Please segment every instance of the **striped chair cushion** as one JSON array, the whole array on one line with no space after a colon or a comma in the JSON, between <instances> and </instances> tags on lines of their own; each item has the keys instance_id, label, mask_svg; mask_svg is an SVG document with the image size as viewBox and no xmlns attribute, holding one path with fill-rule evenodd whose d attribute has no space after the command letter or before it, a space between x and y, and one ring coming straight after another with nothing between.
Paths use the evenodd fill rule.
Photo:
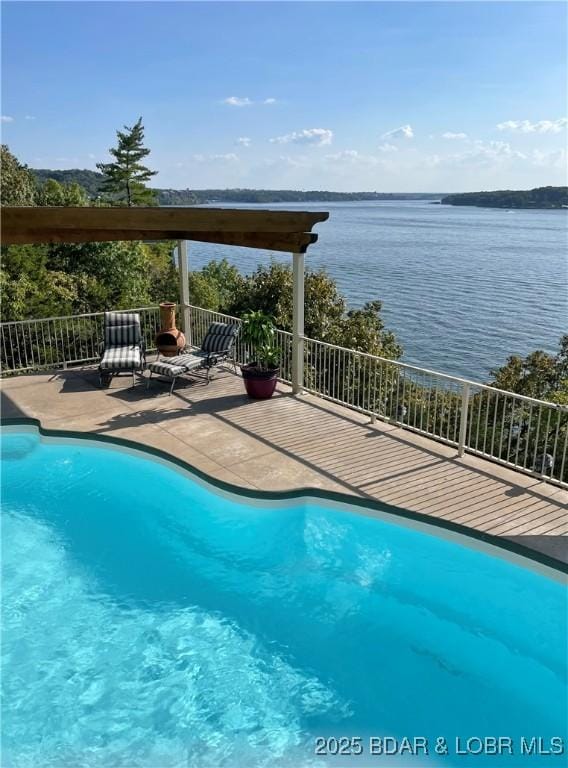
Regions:
<instances>
[{"instance_id":1,"label":"striped chair cushion","mask_svg":"<svg viewBox=\"0 0 568 768\"><path fill-rule=\"evenodd\" d=\"M140 317L138 313L105 312L104 323L105 346L110 346L131 345L140 343L141 337Z\"/></svg>"},{"instance_id":2,"label":"striped chair cushion","mask_svg":"<svg viewBox=\"0 0 568 768\"><path fill-rule=\"evenodd\" d=\"M210 325L202 344L202 350L206 352L211 352L215 353L228 352L232 346L235 340L239 330L239 326L219 322L215 322Z\"/></svg>"},{"instance_id":3,"label":"striped chair cushion","mask_svg":"<svg viewBox=\"0 0 568 768\"><path fill-rule=\"evenodd\" d=\"M137 370L141 368L141 354L140 347L135 345L130 346L110 347L105 348L100 364L102 370L116 371L125 370Z\"/></svg>"},{"instance_id":4,"label":"striped chair cushion","mask_svg":"<svg viewBox=\"0 0 568 768\"><path fill-rule=\"evenodd\" d=\"M206 363L208 355L202 351L196 351L196 352L177 356L165 359L160 359L151 363L148 367L151 372L160 375L172 378L194 369L202 367Z\"/></svg>"}]
</instances>

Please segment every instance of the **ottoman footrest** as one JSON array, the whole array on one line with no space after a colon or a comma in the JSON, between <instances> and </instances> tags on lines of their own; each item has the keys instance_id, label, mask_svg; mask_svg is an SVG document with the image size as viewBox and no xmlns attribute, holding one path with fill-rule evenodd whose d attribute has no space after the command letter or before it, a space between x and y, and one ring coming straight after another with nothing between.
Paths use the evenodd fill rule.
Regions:
<instances>
[{"instance_id":1,"label":"ottoman footrest","mask_svg":"<svg viewBox=\"0 0 568 768\"><path fill-rule=\"evenodd\" d=\"M148 389L152 375L154 374L171 379L172 383L170 389L171 394L177 377L188 372L205 367L207 368L207 378L209 381L209 354L199 351L180 355L166 359L160 358L147 366L150 372L150 376L148 380Z\"/></svg>"},{"instance_id":2,"label":"ottoman footrest","mask_svg":"<svg viewBox=\"0 0 568 768\"><path fill-rule=\"evenodd\" d=\"M157 361L149 364L147 367L152 373L170 378L175 377L189 370L185 366L172 364L164 361Z\"/></svg>"}]
</instances>

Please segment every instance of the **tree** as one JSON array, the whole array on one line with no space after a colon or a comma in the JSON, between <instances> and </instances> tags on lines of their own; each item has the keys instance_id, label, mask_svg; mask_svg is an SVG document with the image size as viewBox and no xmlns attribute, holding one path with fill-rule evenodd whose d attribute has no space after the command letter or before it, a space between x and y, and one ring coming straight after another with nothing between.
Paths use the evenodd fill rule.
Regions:
<instances>
[{"instance_id":1,"label":"tree","mask_svg":"<svg viewBox=\"0 0 568 768\"><path fill-rule=\"evenodd\" d=\"M524 358L517 356L510 356L504 366L490 371L493 378L491 385L495 387L538 399L547 400L561 404L568 404L568 334L561 337L558 354L553 355L537 350L529 354Z\"/></svg>"},{"instance_id":2,"label":"tree","mask_svg":"<svg viewBox=\"0 0 568 768\"><path fill-rule=\"evenodd\" d=\"M323 270L307 270L305 277L305 333L307 337L393 359L401 357L402 349L393 334L385 329L381 314L381 301L368 302L362 309L348 311L346 301L340 293L334 280ZM287 331L292 331L293 278L291 266L274 262L267 266L259 266L253 274L234 281L232 288L232 294L225 305L220 306L221 311L240 317L250 310L259 310L272 316L277 327ZM211 275L216 271L210 263L202 272Z\"/></svg>"},{"instance_id":3,"label":"tree","mask_svg":"<svg viewBox=\"0 0 568 768\"><path fill-rule=\"evenodd\" d=\"M1 164L0 187L1 205L16 206L31 206L35 204L36 184L33 174L28 170L27 166L21 164L17 159L9 150L8 145L1 145L1 149L0 160Z\"/></svg>"},{"instance_id":4,"label":"tree","mask_svg":"<svg viewBox=\"0 0 568 768\"><path fill-rule=\"evenodd\" d=\"M42 206L85 206L89 205L89 200L85 190L76 183L61 183L53 179L47 179L45 183L38 188L36 196L36 204Z\"/></svg>"},{"instance_id":5,"label":"tree","mask_svg":"<svg viewBox=\"0 0 568 768\"><path fill-rule=\"evenodd\" d=\"M147 251L141 242L113 242L53 245L49 247L47 266L49 270L62 272L66 274L91 277L91 294L89 298L90 307L87 311L93 312L112 309L123 309L145 305L151 300L149 280L149 261Z\"/></svg>"},{"instance_id":6,"label":"tree","mask_svg":"<svg viewBox=\"0 0 568 768\"><path fill-rule=\"evenodd\" d=\"M97 167L105 177L103 184L103 191L109 193L112 202L123 203L129 206L138 205L147 205L154 202L154 192L146 187L146 183L157 173L148 168L140 162L150 154L150 150L143 146L144 134L144 129L141 116L133 127L124 126L125 131L117 131L118 146L109 150L110 154L115 158L115 162L109 163L98 163Z\"/></svg>"}]
</instances>

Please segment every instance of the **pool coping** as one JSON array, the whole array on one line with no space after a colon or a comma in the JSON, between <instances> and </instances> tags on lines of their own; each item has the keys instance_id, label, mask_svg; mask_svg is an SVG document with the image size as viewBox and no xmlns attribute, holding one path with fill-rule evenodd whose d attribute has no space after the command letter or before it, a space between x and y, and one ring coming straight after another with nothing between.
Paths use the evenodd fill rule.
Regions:
<instances>
[{"instance_id":1,"label":"pool coping","mask_svg":"<svg viewBox=\"0 0 568 768\"><path fill-rule=\"evenodd\" d=\"M370 498L363 499L352 495L318 488L303 487L279 491L243 488L218 479L195 467L187 462L160 449L120 437L81 431L45 428L40 420L32 417L0 418L0 427L33 427L42 436L50 438L66 438L104 444L148 455L190 474L214 488L242 499L254 499L258 501L280 501L310 499L320 500L334 506L338 504L359 510L361 514L367 514L371 511L377 519L385 519L385 516L417 524L422 528L437 530L454 536L444 538L464 538L473 544L478 543L496 549L502 558L520 565L518 557L552 570L556 576L560 574L568 575L568 564L560 560L511 540L440 518L409 510ZM514 555L514 559L506 555Z\"/></svg>"}]
</instances>

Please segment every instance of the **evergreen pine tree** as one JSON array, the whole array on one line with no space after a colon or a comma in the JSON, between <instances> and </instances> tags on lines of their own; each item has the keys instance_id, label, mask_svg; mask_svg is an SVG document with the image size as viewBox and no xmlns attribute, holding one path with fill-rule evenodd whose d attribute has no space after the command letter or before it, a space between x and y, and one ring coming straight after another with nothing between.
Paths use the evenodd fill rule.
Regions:
<instances>
[{"instance_id":1,"label":"evergreen pine tree","mask_svg":"<svg viewBox=\"0 0 568 768\"><path fill-rule=\"evenodd\" d=\"M145 185L157 172L150 170L140 162L150 154L150 150L143 146L144 130L141 116L133 127L124 126L125 131L117 131L118 142L116 147L109 150L110 154L115 158L115 162L107 163L98 163L97 168L105 175L102 190L110 195L113 202L125 202L128 206L139 205L148 205L154 203L154 192Z\"/></svg>"}]
</instances>

